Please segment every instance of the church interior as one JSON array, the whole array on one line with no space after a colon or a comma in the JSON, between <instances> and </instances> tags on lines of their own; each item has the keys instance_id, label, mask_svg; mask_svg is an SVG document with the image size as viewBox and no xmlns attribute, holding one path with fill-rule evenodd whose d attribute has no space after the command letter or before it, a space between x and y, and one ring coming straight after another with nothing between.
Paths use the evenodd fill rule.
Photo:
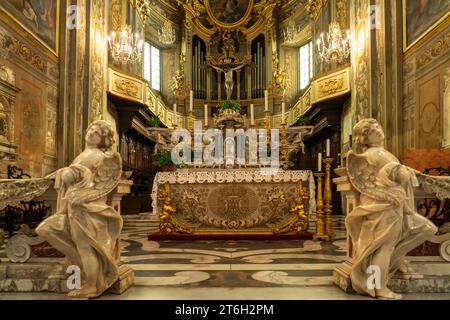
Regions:
<instances>
[{"instance_id":1,"label":"church interior","mask_svg":"<svg viewBox=\"0 0 450 320\"><path fill-rule=\"evenodd\" d=\"M0 4L0 299L70 299L77 298L165 300L264 299L301 300L417 299L450 300L450 1L442 0L3 0Z\"/></svg>"}]
</instances>

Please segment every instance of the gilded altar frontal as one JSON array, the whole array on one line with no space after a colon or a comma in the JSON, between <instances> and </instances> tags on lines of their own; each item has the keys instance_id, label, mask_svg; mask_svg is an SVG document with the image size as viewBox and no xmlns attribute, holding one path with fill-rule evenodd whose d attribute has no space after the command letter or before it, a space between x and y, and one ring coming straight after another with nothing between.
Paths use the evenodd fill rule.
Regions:
<instances>
[{"instance_id":1,"label":"gilded altar frontal","mask_svg":"<svg viewBox=\"0 0 450 320\"><path fill-rule=\"evenodd\" d=\"M150 300L146 310L170 319L249 317L284 319L298 311L303 300L411 300L450 300L450 1L444 0L13 0L1 0L0 5L0 300Z\"/></svg>"}]
</instances>

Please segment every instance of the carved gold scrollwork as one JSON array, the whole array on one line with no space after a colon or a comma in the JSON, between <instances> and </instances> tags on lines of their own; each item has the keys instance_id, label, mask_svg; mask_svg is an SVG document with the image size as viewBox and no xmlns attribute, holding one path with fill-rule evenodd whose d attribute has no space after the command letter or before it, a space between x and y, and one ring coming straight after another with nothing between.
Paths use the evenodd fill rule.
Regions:
<instances>
[{"instance_id":1,"label":"carved gold scrollwork","mask_svg":"<svg viewBox=\"0 0 450 320\"><path fill-rule=\"evenodd\" d=\"M307 230L309 225L307 210L307 204L309 200L309 193L307 189L302 187L302 181L298 181L297 195L291 208L290 212L292 215L286 222L279 226L272 229L273 234L279 234L293 232L301 233Z\"/></svg>"},{"instance_id":2,"label":"carved gold scrollwork","mask_svg":"<svg viewBox=\"0 0 450 320\"><path fill-rule=\"evenodd\" d=\"M185 82L185 78L184 73L180 70L179 69L173 77L171 83L171 89L173 93L176 97L184 97L187 92L187 90Z\"/></svg>"},{"instance_id":3,"label":"carved gold scrollwork","mask_svg":"<svg viewBox=\"0 0 450 320\"><path fill-rule=\"evenodd\" d=\"M127 80L121 79L123 80L118 79L114 81L117 91L118 91L125 94L126 95L136 98L140 98L139 93L139 88L134 82Z\"/></svg>"},{"instance_id":4,"label":"carved gold scrollwork","mask_svg":"<svg viewBox=\"0 0 450 320\"><path fill-rule=\"evenodd\" d=\"M158 194L158 201L160 213L160 223L159 228L161 234L192 234L192 230L176 219L173 215L177 212L176 207L173 203L170 197L170 185L167 183L160 187Z\"/></svg>"},{"instance_id":5,"label":"carved gold scrollwork","mask_svg":"<svg viewBox=\"0 0 450 320\"><path fill-rule=\"evenodd\" d=\"M151 5L149 1L147 0L129 0L130 4L135 8L139 15L142 21L145 23L147 19L150 15L150 7Z\"/></svg>"},{"instance_id":6,"label":"carved gold scrollwork","mask_svg":"<svg viewBox=\"0 0 450 320\"><path fill-rule=\"evenodd\" d=\"M18 55L33 66L45 73L47 72L47 62L42 59L39 55L20 41L16 39L13 39L13 41L15 52Z\"/></svg>"},{"instance_id":7,"label":"carved gold scrollwork","mask_svg":"<svg viewBox=\"0 0 450 320\"><path fill-rule=\"evenodd\" d=\"M429 48L418 57L417 62L417 69L421 68L422 67L436 58L442 55L448 51L450 47L450 33L448 33L442 37L435 42L432 46L433 47Z\"/></svg>"},{"instance_id":8,"label":"carved gold scrollwork","mask_svg":"<svg viewBox=\"0 0 450 320\"><path fill-rule=\"evenodd\" d=\"M342 78L333 78L320 83L319 84L319 88L320 92L324 95L330 95L335 93L341 89L343 88L344 83L344 79Z\"/></svg>"},{"instance_id":9,"label":"carved gold scrollwork","mask_svg":"<svg viewBox=\"0 0 450 320\"><path fill-rule=\"evenodd\" d=\"M308 14L311 18L313 20L315 20L323 6L324 6L325 2L324 0L307 0L306 5L305 3L305 8Z\"/></svg>"},{"instance_id":10,"label":"carved gold scrollwork","mask_svg":"<svg viewBox=\"0 0 450 320\"><path fill-rule=\"evenodd\" d=\"M272 91L274 95L280 96L284 97L286 92L287 87L286 82L286 74L285 70L279 70L275 72L272 85Z\"/></svg>"}]
</instances>

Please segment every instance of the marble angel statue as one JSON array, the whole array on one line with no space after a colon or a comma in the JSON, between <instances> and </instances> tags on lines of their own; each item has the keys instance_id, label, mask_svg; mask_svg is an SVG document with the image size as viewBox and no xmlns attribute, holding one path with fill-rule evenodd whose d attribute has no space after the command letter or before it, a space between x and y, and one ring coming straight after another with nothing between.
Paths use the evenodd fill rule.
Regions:
<instances>
[{"instance_id":1,"label":"marble angel statue","mask_svg":"<svg viewBox=\"0 0 450 320\"><path fill-rule=\"evenodd\" d=\"M116 152L111 150L114 140L114 131L111 125L101 119L92 123L88 128L86 134L86 146L83 152L77 156L70 166L58 170L46 178L55 180L55 188L58 192L57 207L56 213L44 220L36 229L37 234L66 256L66 264L79 266L82 273L81 288L69 292L69 296L74 297L92 298L101 295L117 281L119 277L118 265L120 257L120 251L119 240L123 222L119 213L107 203L107 196L117 185L122 175L121 156Z\"/></svg>"},{"instance_id":2,"label":"marble angel statue","mask_svg":"<svg viewBox=\"0 0 450 320\"><path fill-rule=\"evenodd\" d=\"M401 295L392 292L387 286L390 276L397 271L406 272L408 266L404 258L407 253L435 235L437 231L436 225L415 211L413 188L421 184L425 191L435 193L439 198L450 197L450 177L434 177L428 176L401 164L397 158L383 147L385 138L382 128L375 119L363 119L354 126L353 133L357 153L350 150L347 160L347 169L350 180L355 189L360 192L360 204L350 212L346 218L346 226L353 245L353 258L354 262L350 276L353 288L358 293L386 299L400 299ZM381 278L378 286L369 285L368 280L371 275L369 266L379 267Z\"/></svg>"}]
</instances>

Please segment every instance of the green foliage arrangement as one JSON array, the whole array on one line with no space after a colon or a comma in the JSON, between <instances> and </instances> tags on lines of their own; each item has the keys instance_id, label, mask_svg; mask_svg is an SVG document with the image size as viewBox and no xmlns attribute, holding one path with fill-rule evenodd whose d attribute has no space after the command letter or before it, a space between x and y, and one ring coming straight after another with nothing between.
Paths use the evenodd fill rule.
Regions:
<instances>
[{"instance_id":1,"label":"green foliage arrangement","mask_svg":"<svg viewBox=\"0 0 450 320\"><path fill-rule=\"evenodd\" d=\"M151 127L160 127L161 123L161 121L158 116L153 116L147 119L147 124Z\"/></svg>"},{"instance_id":2,"label":"green foliage arrangement","mask_svg":"<svg viewBox=\"0 0 450 320\"><path fill-rule=\"evenodd\" d=\"M311 121L308 117L302 116L300 116L297 120L295 124L295 126L305 126L310 125Z\"/></svg>"},{"instance_id":3,"label":"green foliage arrangement","mask_svg":"<svg viewBox=\"0 0 450 320\"><path fill-rule=\"evenodd\" d=\"M171 158L171 152L168 150L159 150L153 158L153 164L156 168L160 168L168 166L175 166Z\"/></svg>"},{"instance_id":4,"label":"green foliage arrangement","mask_svg":"<svg viewBox=\"0 0 450 320\"><path fill-rule=\"evenodd\" d=\"M232 110L236 112L240 112L241 111L241 107L239 103L237 101L231 100L222 100L220 103L219 111L222 112L223 112L226 110Z\"/></svg>"}]
</instances>

